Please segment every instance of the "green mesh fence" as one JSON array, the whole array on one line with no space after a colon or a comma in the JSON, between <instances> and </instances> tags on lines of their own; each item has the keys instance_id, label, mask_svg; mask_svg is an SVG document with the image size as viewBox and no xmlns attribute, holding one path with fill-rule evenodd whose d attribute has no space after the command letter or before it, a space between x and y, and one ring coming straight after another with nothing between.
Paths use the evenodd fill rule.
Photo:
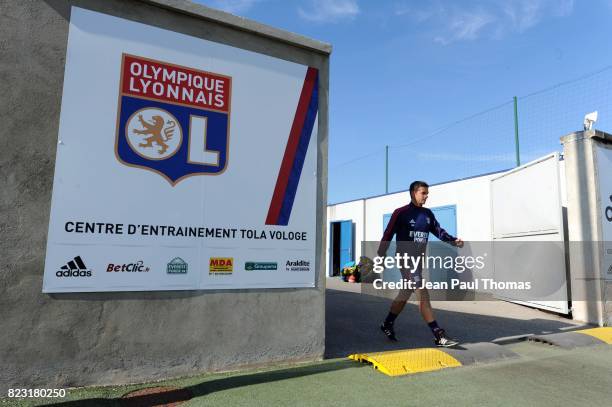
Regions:
<instances>
[{"instance_id":1,"label":"green mesh fence","mask_svg":"<svg viewBox=\"0 0 612 407\"><path fill-rule=\"evenodd\" d=\"M412 180L421 179L433 184L507 170L517 166L514 103L511 97L508 102L447 125L427 135L406 137L406 143L389 146L387 162L384 145L377 151L336 164L330 163L329 174L329 202L346 201L376 195L407 189ZM582 130L584 115L596 110L600 114L595 128L612 133L612 66L589 74L522 97L517 97L519 161L523 164L554 151L562 151L559 138L574 131Z\"/></svg>"}]
</instances>

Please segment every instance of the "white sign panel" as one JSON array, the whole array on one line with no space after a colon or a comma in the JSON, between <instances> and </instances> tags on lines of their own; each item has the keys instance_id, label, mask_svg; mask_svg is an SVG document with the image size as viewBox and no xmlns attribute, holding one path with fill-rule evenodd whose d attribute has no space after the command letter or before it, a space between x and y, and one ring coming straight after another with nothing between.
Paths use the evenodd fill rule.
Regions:
<instances>
[{"instance_id":1,"label":"white sign panel","mask_svg":"<svg viewBox=\"0 0 612 407\"><path fill-rule=\"evenodd\" d=\"M604 278L608 280L612 280L612 148L599 145L597 147L597 166L599 187L600 207L600 215L602 231L603 249L603 257L602 262Z\"/></svg>"},{"instance_id":2,"label":"white sign panel","mask_svg":"<svg viewBox=\"0 0 612 407\"><path fill-rule=\"evenodd\" d=\"M124 291L304 287L314 287L315 264L318 73L316 69L248 51L73 7L71 16L43 288L44 292Z\"/></svg>"}]
</instances>

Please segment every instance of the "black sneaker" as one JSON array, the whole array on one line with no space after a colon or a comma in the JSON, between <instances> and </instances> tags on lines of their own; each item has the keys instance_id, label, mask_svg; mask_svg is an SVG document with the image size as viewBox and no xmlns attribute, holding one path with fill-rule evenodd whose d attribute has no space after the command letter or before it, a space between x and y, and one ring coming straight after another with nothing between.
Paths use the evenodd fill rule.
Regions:
<instances>
[{"instance_id":1,"label":"black sneaker","mask_svg":"<svg viewBox=\"0 0 612 407\"><path fill-rule=\"evenodd\" d=\"M393 325L394 324L390 324L382 323L380 327L381 331L385 334L388 339L392 341L397 341L394 330Z\"/></svg>"},{"instance_id":2,"label":"black sneaker","mask_svg":"<svg viewBox=\"0 0 612 407\"><path fill-rule=\"evenodd\" d=\"M443 329L440 329L436 331L435 335L435 339L434 341L436 346L441 347L450 347L455 346L459 344L459 341L453 339L448 337Z\"/></svg>"}]
</instances>

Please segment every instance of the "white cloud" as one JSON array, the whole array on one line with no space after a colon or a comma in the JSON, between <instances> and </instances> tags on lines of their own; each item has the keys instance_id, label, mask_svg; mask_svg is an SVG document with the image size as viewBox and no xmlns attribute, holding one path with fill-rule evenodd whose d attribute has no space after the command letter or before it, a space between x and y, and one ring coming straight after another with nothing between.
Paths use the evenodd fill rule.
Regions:
<instances>
[{"instance_id":1,"label":"white cloud","mask_svg":"<svg viewBox=\"0 0 612 407\"><path fill-rule=\"evenodd\" d=\"M343 20L352 20L361 12L356 0L312 0L311 6L307 9L300 7L298 9L298 13L301 18L309 21L322 23L327 22L335 22Z\"/></svg>"},{"instance_id":2,"label":"white cloud","mask_svg":"<svg viewBox=\"0 0 612 407\"><path fill-rule=\"evenodd\" d=\"M445 13L445 9L443 5L439 3L434 3L430 4L426 7L421 8L408 5L404 3L395 4L394 11L395 16L408 16L412 18L418 22L422 22L428 20L436 15Z\"/></svg>"},{"instance_id":3,"label":"white cloud","mask_svg":"<svg viewBox=\"0 0 612 407\"><path fill-rule=\"evenodd\" d=\"M502 9L508 21L517 32L522 32L538 24L544 19L548 17L565 17L572 13L574 5L574 0L514 0L503 3Z\"/></svg>"},{"instance_id":4,"label":"white cloud","mask_svg":"<svg viewBox=\"0 0 612 407\"><path fill-rule=\"evenodd\" d=\"M447 33L444 35L435 36L434 41L445 45L455 41L468 40L472 40L477 39L485 27L495 22L496 21L496 17L483 10L476 10L469 12L456 12L451 15L447 22Z\"/></svg>"},{"instance_id":5,"label":"white cloud","mask_svg":"<svg viewBox=\"0 0 612 407\"><path fill-rule=\"evenodd\" d=\"M396 5L395 15L400 17L407 16L417 23L422 24L426 23L433 31L433 38L435 42L446 45L459 41L469 41L484 37L495 38L501 38L509 33L522 33L549 18L566 17L573 12L574 0L478 0L462 3L460 7L454 0L438 0L420 7L410 6L403 4Z\"/></svg>"}]
</instances>

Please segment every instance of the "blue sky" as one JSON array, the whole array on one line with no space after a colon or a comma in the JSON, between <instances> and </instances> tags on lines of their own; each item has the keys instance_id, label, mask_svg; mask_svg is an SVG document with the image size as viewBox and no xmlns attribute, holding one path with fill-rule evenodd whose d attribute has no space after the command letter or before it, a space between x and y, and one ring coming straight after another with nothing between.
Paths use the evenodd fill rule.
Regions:
<instances>
[{"instance_id":1,"label":"blue sky","mask_svg":"<svg viewBox=\"0 0 612 407\"><path fill-rule=\"evenodd\" d=\"M355 0L200 0L199 3L332 44L330 87L330 136L329 151L330 181L328 202L334 202L385 191L380 173L385 145L402 145L429 134L446 125L492 107L511 101L513 96L523 96L598 70L612 64L612 0L439 0L421 1L399 0L377 1ZM369 163L376 165L376 176L371 180L351 177L357 172L337 167L342 163L374 152L381 153L357 163L361 169ZM390 190L405 189L412 175L399 176L396 170ZM442 165L448 179L453 179L454 164L449 161L431 164L433 168ZM583 111L576 111L575 127L566 131L580 130ZM395 154L395 161L406 161L411 156L398 150ZM437 143L433 142L422 148L435 151ZM588 104L576 110L591 108ZM477 147L471 150L477 156Z\"/></svg>"}]
</instances>

